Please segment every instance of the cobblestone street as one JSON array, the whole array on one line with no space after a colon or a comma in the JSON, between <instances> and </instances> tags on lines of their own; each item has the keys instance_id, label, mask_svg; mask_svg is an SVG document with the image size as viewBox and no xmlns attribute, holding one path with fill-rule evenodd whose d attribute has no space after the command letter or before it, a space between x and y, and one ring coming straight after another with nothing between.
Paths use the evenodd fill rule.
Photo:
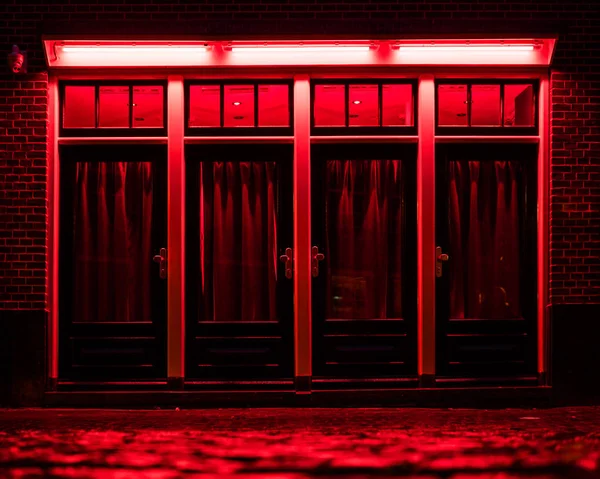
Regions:
<instances>
[{"instance_id":1,"label":"cobblestone street","mask_svg":"<svg viewBox=\"0 0 600 479\"><path fill-rule=\"evenodd\" d=\"M169 410L147 411L83 410L0 410L0 477L15 478L53 477L152 478L201 477L270 477L275 478L328 477L403 477L464 479L474 477L497 478L528 477L542 478L559 477L588 478L600 477L600 407L537 410L347 409L241 409L185 411Z\"/></svg>"}]
</instances>

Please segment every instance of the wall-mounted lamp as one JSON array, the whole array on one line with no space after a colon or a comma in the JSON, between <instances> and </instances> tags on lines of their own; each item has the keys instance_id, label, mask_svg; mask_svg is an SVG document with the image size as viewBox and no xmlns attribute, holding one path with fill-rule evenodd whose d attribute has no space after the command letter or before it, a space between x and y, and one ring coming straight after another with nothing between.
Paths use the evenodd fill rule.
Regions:
<instances>
[{"instance_id":1,"label":"wall-mounted lamp","mask_svg":"<svg viewBox=\"0 0 600 479\"><path fill-rule=\"evenodd\" d=\"M11 53L9 53L7 58L9 67L13 73L27 73L26 52L22 52L17 45L13 45Z\"/></svg>"}]
</instances>

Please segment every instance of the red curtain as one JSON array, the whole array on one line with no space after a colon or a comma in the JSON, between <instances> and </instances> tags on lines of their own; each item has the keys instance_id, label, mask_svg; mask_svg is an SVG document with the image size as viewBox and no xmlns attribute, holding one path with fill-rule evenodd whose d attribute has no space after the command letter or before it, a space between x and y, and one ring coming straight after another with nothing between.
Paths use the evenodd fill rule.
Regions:
<instances>
[{"instance_id":1,"label":"red curtain","mask_svg":"<svg viewBox=\"0 0 600 479\"><path fill-rule=\"evenodd\" d=\"M403 210L402 165L401 160L333 160L326 163L327 196L326 201L326 255L328 262L327 291L327 319L381 319L402 317L402 252L404 247L403 232L404 214Z\"/></svg>"},{"instance_id":2,"label":"red curtain","mask_svg":"<svg viewBox=\"0 0 600 479\"><path fill-rule=\"evenodd\" d=\"M276 296L278 256L277 237L277 191L276 182L277 174L275 162L205 162L200 165L200 266L200 321L277 321Z\"/></svg>"},{"instance_id":3,"label":"red curtain","mask_svg":"<svg viewBox=\"0 0 600 479\"><path fill-rule=\"evenodd\" d=\"M151 240L153 200L153 174L151 162L77 162L76 167L76 180L74 200L74 236L73 246L74 268L74 321L101 322L151 321L151 274L159 274L153 269Z\"/></svg>"},{"instance_id":4,"label":"red curtain","mask_svg":"<svg viewBox=\"0 0 600 479\"><path fill-rule=\"evenodd\" d=\"M449 265L451 291L450 298L450 318L465 319L502 319L520 317L520 262L519 179L521 175L521 163L514 161L452 161L449 165L449 225L449 252L451 257Z\"/></svg>"}]
</instances>

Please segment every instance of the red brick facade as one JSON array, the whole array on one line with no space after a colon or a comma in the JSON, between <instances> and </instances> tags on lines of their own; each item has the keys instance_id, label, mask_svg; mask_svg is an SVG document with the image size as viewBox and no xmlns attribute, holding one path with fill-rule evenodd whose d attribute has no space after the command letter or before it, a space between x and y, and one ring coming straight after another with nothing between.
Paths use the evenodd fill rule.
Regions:
<instances>
[{"instance_id":1,"label":"red brick facade","mask_svg":"<svg viewBox=\"0 0 600 479\"><path fill-rule=\"evenodd\" d=\"M179 25L185 23L186 32L235 35L270 34L322 35L327 34L401 35L407 32L423 36L471 32L530 33L532 28L560 33L558 47L552 67L551 230L551 300L553 304L600 302L600 11L594 2L548 0L536 2L521 0L430 1L272 0L118 1L34 1L10 0L0 5L0 41L3 66L0 72L0 309L44 309L46 302L46 183L47 80L40 36L60 23L82 31L100 33L106 30L132 32L180 31ZM13 43L28 53L29 75L12 75L4 61Z\"/></svg>"}]
</instances>

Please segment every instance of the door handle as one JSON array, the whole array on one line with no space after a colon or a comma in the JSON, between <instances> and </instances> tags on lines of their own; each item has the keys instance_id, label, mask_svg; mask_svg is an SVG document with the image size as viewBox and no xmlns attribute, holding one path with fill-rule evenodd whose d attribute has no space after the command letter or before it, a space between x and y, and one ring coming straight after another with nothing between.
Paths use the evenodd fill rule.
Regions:
<instances>
[{"instance_id":1,"label":"door handle","mask_svg":"<svg viewBox=\"0 0 600 479\"><path fill-rule=\"evenodd\" d=\"M436 268L435 266L436 276L438 278L442 276L442 264L445 262L449 261L450 258L448 254L442 253L442 248L438 246L435 251L436 259Z\"/></svg>"},{"instance_id":2,"label":"door handle","mask_svg":"<svg viewBox=\"0 0 600 479\"><path fill-rule=\"evenodd\" d=\"M161 248L159 254L153 257L153 261L159 264L159 275L162 280L167 278L167 248Z\"/></svg>"},{"instance_id":3,"label":"door handle","mask_svg":"<svg viewBox=\"0 0 600 479\"><path fill-rule=\"evenodd\" d=\"M285 253L285 254L280 256L279 260L285 264L285 277L289 279L291 279L293 274L293 252L292 248L286 248Z\"/></svg>"},{"instance_id":4,"label":"door handle","mask_svg":"<svg viewBox=\"0 0 600 479\"><path fill-rule=\"evenodd\" d=\"M318 246L313 246L312 249L312 260L311 264L312 276L316 278L319 274L319 262L324 260L325 258L324 254L319 252Z\"/></svg>"}]
</instances>

